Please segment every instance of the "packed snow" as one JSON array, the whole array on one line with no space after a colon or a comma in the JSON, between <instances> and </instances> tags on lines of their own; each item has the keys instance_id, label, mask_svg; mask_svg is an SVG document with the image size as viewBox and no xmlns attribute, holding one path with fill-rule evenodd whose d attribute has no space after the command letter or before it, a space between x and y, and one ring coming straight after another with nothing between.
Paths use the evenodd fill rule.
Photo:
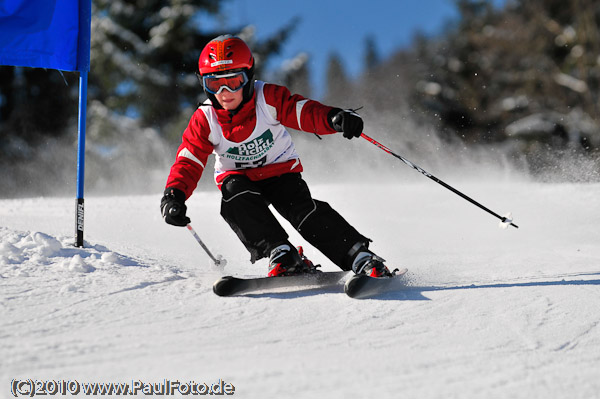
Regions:
<instances>
[{"instance_id":1,"label":"packed snow","mask_svg":"<svg viewBox=\"0 0 600 399\"><path fill-rule=\"evenodd\" d=\"M12 397L11 389L20 380L135 383L189 382L227 385L228 392L239 398L594 398L600 393L600 306L600 184L542 183L510 174L481 175L486 177L451 175L447 182L500 214L511 211L518 228L498 229L498 220L426 178L411 179L398 167L391 175L365 182L344 178L328 184L314 178L316 171L305 174L315 198L326 200L373 242L372 248L393 267L408 267L405 286L371 299L357 300L346 297L342 285L221 298L212 293L212 284L220 275L265 275L266 260L250 265L248 253L219 215L220 195L215 187L197 191L187 204L193 227L212 251L228 260L225 270L216 269L187 229L165 225L159 214L160 184L152 195L94 196L86 197L85 248L74 248L75 198L0 199L0 398ZM292 231L292 241L325 270L337 269Z\"/></svg>"}]
</instances>

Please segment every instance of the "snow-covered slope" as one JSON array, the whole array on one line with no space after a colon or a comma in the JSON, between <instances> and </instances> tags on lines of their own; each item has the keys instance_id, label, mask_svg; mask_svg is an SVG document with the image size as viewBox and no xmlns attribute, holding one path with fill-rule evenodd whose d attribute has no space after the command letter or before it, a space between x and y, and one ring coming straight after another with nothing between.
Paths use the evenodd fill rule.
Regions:
<instances>
[{"instance_id":1,"label":"snow-covered slope","mask_svg":"<svg viewBox=\"0 0 600 399\"><path fill-rule=\"evenodd\" d=\"M80 382L162 382L166 379L211 384L222 380L235 386L235 397L246 398L567 398L594 398L600 391L600 305L600 184L548 184L467 180L456 187L499 213L511 210L520 229L498 230L496 219L430 181L365 185L312 185L313 196L329 202L375 243L371 246L393 266L409 267L408 288L367 300L352 300L344 295L341 287L224 298L213 295L210 285L222 273L211 268L210 261L186 229L167 226L160 217L158 207L160 195L86 198L86 248L73 248L74 198L37 198L0 201L0 397L9 398L12 379L73 380ZM246 251L218 214L219 196L216 190L196 193L188 203L193 226L213 252L227 258L226 275L266 274L266 262L250 265ZM304 245L308 256L328 270L335 268L294 233L293 242Z\"/></svg>"}]
</instances>

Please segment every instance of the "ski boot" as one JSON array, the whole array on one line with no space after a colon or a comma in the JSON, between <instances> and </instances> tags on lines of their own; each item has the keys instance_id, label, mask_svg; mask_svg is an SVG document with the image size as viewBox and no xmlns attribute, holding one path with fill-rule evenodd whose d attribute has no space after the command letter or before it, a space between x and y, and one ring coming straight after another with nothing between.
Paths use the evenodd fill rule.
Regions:
<instances>
[{"instance_id":1,"label":"ski boot","mask_svg":"<svg viewBox=\"0 0 600 399\"><path fill-rule=\"evenodd\" d=\"M302 247L300 245L297 249L286 243L276 247L271 251L268 276L271 277L295 275L306 273L312 273L316 272L316 266L304 255Z\"/></svg>"},{"instance_id":2,"label":"ski boot","mask_svg":"<svg viewBox=\"0 0 600 399\"><path fill-rule=\"evenodd\" d=\"M390 277L393 275L384 264L385 260L367 249L364 245L357 252L353 260L352 269L355 274L365 274L371 277Z\"/></svg>"}]
</instances>

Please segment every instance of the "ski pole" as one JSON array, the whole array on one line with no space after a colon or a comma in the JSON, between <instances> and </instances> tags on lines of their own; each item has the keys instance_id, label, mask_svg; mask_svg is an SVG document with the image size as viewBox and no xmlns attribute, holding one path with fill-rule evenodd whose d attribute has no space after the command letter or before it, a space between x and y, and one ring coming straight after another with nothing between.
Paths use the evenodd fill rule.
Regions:
<instances>
[{"instance_id":1,"label":"ski pole","mask_svg":"<svg viewBox=\"0 0 600 399\"><path fill-rule=\"evenodd\" d=\"M223 259L221 255L217 255L217 257L213 256L213 255L192 227L189 221L186 226L187 228L196 240L201 246L217 267L225 268L227 261ZM173 205L169 211L170 216L177 216L181 212L181 208L177 205Z\"/></svg>"},{"instance_id":2,"label":"ski pole","mask_svg":"<svg viewBox=\"0 0 600 399\"><path fill-rule=\"evenodd\" d=\"M454 188L408 160L397 154L388 148L372 138L363 133L360 136L389 154L397 158L407 165L439 184L480 208L481 209L501 220L501 228L503 223L505 226L511 225L516 228L519 227L513 223L509 216L501 216Z\"/></svg>"},{"instance_id":3,"label":"ski pole","mask_svg":"<svg viewBox=\"0 0 600 399\"><path fill-rule=\"evenodd\" d=\"M192 227L190 223L189 222L186 226L187 228L204 250L211 259L214 262L215 266L223 268L225 267L227 263L225 259L223 259L221 255L217 255L217 257L213 256L213 255L204 243L196 232Z\"/></svg>"}]
</instances>

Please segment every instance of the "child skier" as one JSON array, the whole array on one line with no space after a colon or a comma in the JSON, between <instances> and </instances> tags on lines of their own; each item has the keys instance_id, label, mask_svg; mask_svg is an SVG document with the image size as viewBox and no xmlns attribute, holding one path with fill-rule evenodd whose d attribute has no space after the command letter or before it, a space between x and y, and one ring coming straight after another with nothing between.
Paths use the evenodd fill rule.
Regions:
<instances>
[{"instance_id":1,"label":"child skier","mask_svg":"<svg viewBox=\"0 0 600 399\"><path fill-rule=\"evenodd\" d=\"M265 257L270 257L268 276L280 276L310 272L313 265L288 240L288 235L268 207L270 203L310 243L342 269L377 276L387 276L391 274L381 259L368 249L370 240L362 235L328 204L312 198L309 188L301 176L302 165L286 127L321 135L342 132L347 139L361 136L363 125L361 117L353 111L330 107L296 94L292 95L286 87L254 80L254 59L250 49L242 39L230 35L222 35L210 41L201 52L199 59L199 70L208 100L197 108L184 132L175 162L171 168L161 202L161 212L167 224L184 227L191 221L186 215L185 201L192 195L203 172L209 155L215 153L215 180L222 193L221 214L251 254L251 263Z\"/></svg>"}]
</instances>

